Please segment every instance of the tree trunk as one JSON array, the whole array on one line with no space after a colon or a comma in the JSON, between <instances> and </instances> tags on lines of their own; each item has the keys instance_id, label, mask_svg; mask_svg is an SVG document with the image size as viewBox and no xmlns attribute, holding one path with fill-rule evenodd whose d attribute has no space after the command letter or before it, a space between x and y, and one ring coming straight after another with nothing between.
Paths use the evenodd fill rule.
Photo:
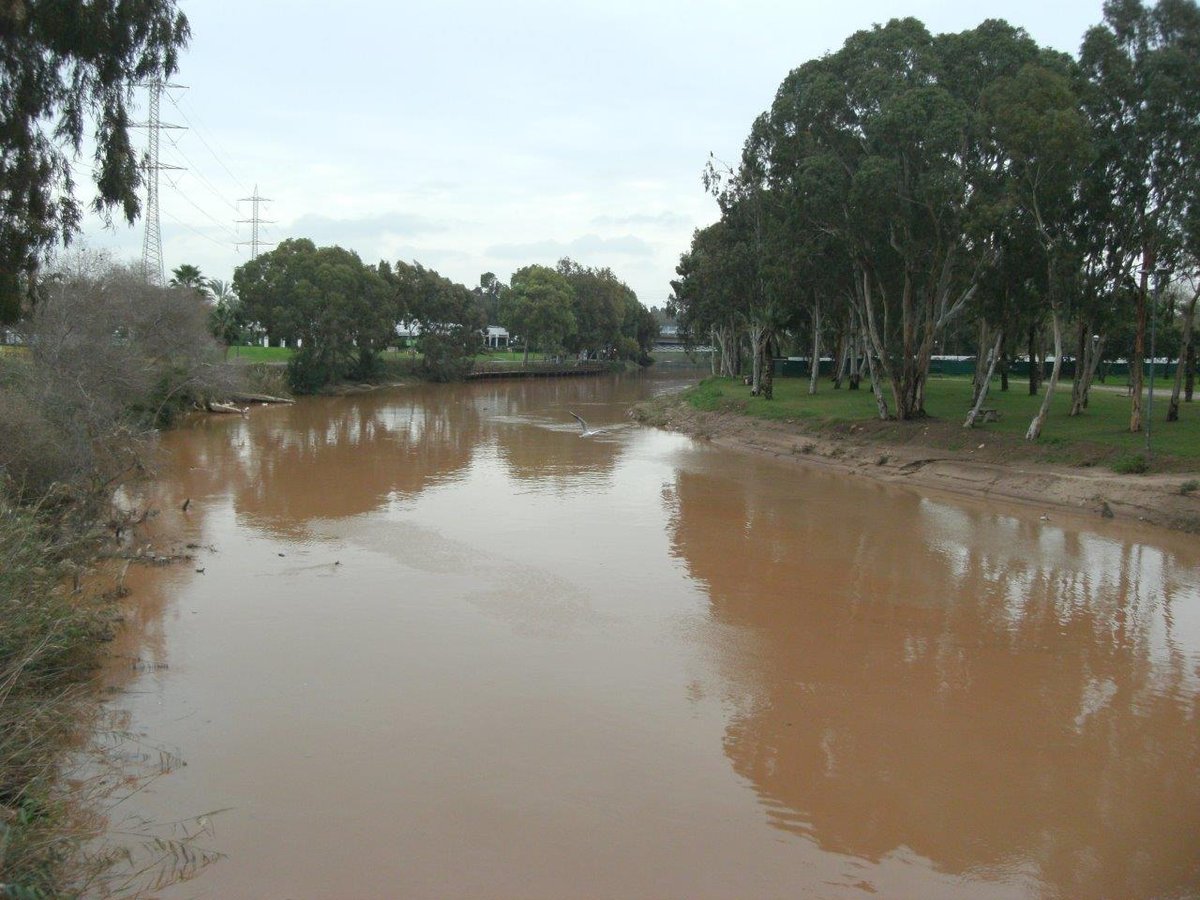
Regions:
<instances>
[{"instance_id":1,"label":"tree trunk","mask_svg":"<svg viewBox=\"0 0 1200 900\"><path fill-rule=\"evenodd\" d=\"M835 390L841 388L844 376L848 363L848 357L846 352L847 346L846 336L844 330L839 329L837 336L836 347L836 351L833 356L833 386Z\"/></svg>"},{"instance_id":2,"label":"tree trunk","mask_svg":"<svg viewBox=\"0 0 1200 900\"><path fill-rule=\"evenodd\" d=\"M1186 360L1186 370L1184 393L1184 401L1190 403L1193 401L1193 396L1196 368L1196 343L1194 338L1189 342Z\"/></svg>"},{"instance_id":3,"label":"tree trunk","mask_svg":"<svg viewBox=\"0 0 1200 900\"><path fill-rule=\"evenodd\" d=\"M1061 369L1062 351L1062 324L1059 312L1056 307L1052 312L1052 320L1054 344L1054 359L1050 379L1047 385L1039 411L1032 420L1026 434L1026 440L1033 441L1039 438L1046 419L1057 384Z\"/></svg>"},{"instance_id":4,"label":"tree trunk","mask_svg":"<svg viewBox=\"0 0 1200 900\"><path fill-rule=\"evenodd\" d=\"M751 324L749 330L751 349L751 394L756 397L760 393L761 387L762 363L762 349L766 330L761 324Z\"/></svg>"},{"instance_id":5,"label":"tree trunk","mask_svg":"<svg viewBox=\"0 0 1200 900\"><path fill-rule=\"evenodd\" d=\"M1190 302L1184 317L1182 332L1182 345L1180 349L1172 391L1167 414L1167 421L1178 421L1180 397L1187 357L1191 351L1193 342L1193 329L1196 306L1200 291L1197 291Z\"/></svg>"},{"instance_id":6,"label":"tree trunk","mask_svg":"<svg viewBox=\"0 0 1200 900\"><path fill-rule=\"evenodd\" d=\"M1088 407L1091 386L1094 381L1103 352L1106 336L1100 335L1093 341L1087 341L1087 358L1079 391L1078 400L1079 408L1076 410L1074 397L1070 415L1074 416L1079 414Z\"/></svg>"},{"instance_id":7,"label":"tree trunk","mask_svg":"<svg viewBox=\"0 0 1200 900\"><path fill-rule=\"evenodd\" d=\"M768 332L764 350L765 362L762 380L762 397L767 400L773 400L773 361L774 355L771 350L772 338Z\"/></svg>"},{"instance_id":8,"label":"tree trunk","mask_svg":"<svg viewBox=\"0 0 1200 900\"><path fill-rule=\"evenodd\" d=\"M1146 315L1146 302L1149 274L1154 264L1154 255L1147 249L1143 254L1143 262L1137 295L1136 310L1136 325L1133 354L1130 364L1130 388L1131 410L1129 432L1134 433L1142 431L1142 393L1144 385L1143 369L1145 349Z\"/></svg>"},{"instance_id":9,"label":"tree trunk","mask_svg":"<svg viewBox=\"0 0 1200 900\"><path fill-rule=\"evenodd\" d=\"M1036 326L1031 326L1028 335L1029 381L1029 396L1037 395L1041 381L1042 371L1038 363L1037 330Z\"/></svg>"},{"instance_id":10,"label":"tree trunk","mask_svg":"<svg viewBox=\"0 0 1200 900\"><path fill-rule=\"evenodd\" d=\"M523 359L522 363L523 367L527 366L529 354L529 343L527 338L524 342L524 346Z\"/></svg>"},{"instance_id":11,"label":"tree trunk","mask_svg":"<svg viewBox=\"0 0 1200 900\"><path fill-rule=\"evenodd\" d=\"M875 365L875 358L869 340L864 337L865 353L865 360L872 391L876 401L879 418L885 421L891 418L879 375Z\"/></svg>"},{"instance_id":12,"label":"tree trunk","mask_svg":"<svg viewBox=\"0 0 1200 900\"><path fill-rule=\"evenodd\" d=\"M1087 366L1092 361L1091 346L1092 341L1086 340L1092 329L1091 323L1084 319L1079 319L1079 336L1075 343L1075 373L1070 382L1070 412L1066 415L1078 415L1084 411L1084 381L1087 371Z\"/></svg>"},{"instance_id":13,"label":"tree trunk","mask_svg":"<svg viewBox=\"0 0 1200 900\"><path fill-rule=\"evenodd\" d=\"M859 390L861 377L860 370L860 365L859 348L860 340L858 334L852 334L850 338L848 355L849 365L849 390Z\"/></svg>"},{"instance_id":14,"label":"tree trunk","mask_svg":"<svg viewBox=\"0 0 1200 900\"><path fill-rule=\"evenodd\" d=\"M986 374L983 378L973 406L964 423L964 428L972 428L986 399L990 387L990 383L1000 355L1001 346L1003 339L1003 331L997 331L994 345L989 354Z\"/></svg>"},{"instance_id":15,"label":"tree trunk","mask_svg":"<svg viewBox=\"0 0 1200 900\"><path fill-rule=\"evenodd\" d=\"M814 297L813 318L813 334L812 351L810 367L810 379L808 393L813 396L817 391L820 356L820 310L819 301Z\"/></svg>"},{"instance_id":16,"label":"tree trunk","mask_svg":"<svg viewBox=\"0 0 1200 900\"><path fill-rule=\"evenodd\" d=\"M979 330L976 359L972 380L972 404L977 401L980 393L984 390L983 385L984 372L989 380L995 365L994 359L989 358L985 348L988 344L988 323L982 316L979 322Z\"/></svg>"}]
</instances>

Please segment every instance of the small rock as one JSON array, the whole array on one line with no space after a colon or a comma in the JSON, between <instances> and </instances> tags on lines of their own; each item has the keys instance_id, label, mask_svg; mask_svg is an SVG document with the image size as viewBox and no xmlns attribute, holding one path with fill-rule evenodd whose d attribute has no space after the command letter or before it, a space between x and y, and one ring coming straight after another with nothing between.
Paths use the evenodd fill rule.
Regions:
<instances>
[{"instance_id":1,"label":"small rock","mask_svg":"<svg viewBox=\"0 0 1200 900\"><path fill-rule=\"evenodd\" d=\"M1044 514L1040 516L1040 520L1045 521L1049 521L1049 516Z\"/></svg>"},{"instance_id":2,"label":"small rock","mask_svg":"<svg viewBox=\"0 0 1200 900\"><path fill-rule=\"evenodd\" d=\"M285 557L285 553L281 552L280 552L276 554L280 557Z\"/></svg>"},{"instance_id":3,"label":"small rock","mask_svg":"<svg viewBox=\"0 0 1200 900\"><path fill-rule=\"evenodd\" d=\"M1106 501L1102 501L1100 512L1101 516L1109 519L1114 518L1114 513L1110 506Z\"/></svg>"}]
</instances>

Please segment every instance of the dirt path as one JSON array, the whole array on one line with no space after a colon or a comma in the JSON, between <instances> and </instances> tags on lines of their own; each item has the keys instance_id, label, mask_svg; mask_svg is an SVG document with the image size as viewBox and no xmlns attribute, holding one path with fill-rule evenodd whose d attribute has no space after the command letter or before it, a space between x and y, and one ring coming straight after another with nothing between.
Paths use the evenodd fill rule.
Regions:
<instances>
[{"instance_id":1,"label":"dirt path","mask_svg":"<svg viewBox=\"0 0 1200 900\"><path fill-rule=\"evenodd\" d=\"M1197 477L1195 473L1123 475L1101 468L1077 468L1020 460L1006 460L1001 437L985 431L969 432L969 449L952 451L915 442L899 443L880 441L869 427L852 425L840 432L807 433L799 424L772 422L727 412L700 412L681 404L634 410L635 419L697 436L724 447L794 460L797 464L816 466L884 481L979 498L994 498L1109 518L1130 520L1200 534L1200 490L1182 494L1181 486Z\"/></svg>"}]
</instances>

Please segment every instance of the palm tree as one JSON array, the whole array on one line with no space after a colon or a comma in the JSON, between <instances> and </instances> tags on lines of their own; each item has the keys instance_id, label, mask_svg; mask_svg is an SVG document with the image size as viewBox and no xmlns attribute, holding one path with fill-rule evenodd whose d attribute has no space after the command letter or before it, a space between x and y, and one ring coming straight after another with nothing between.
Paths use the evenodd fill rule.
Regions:
<instances>
[{"instance_id":1,"label":"palm tree","mask_svg":"<svg viewBox=\"0 0 1200 900\"><path fill-rule=\"evenodd\" d=\"M172 270L172 278L168 284L172 287L191 288L204 293L208 283L198 267L190 264L184 264Z\"/></svg>"},{"instance_id":2,"label":"palm tree","mask_svg":"<svg viewBox=\"0 0 1200 900\"><path fill-rule=\"evenodd\" d=\"M204 284L208 294L214 303L209 315L209 327L212 334L227 346L239 346L246 338L247 325L240 301L229 282L216 279L207 279Z\"/></svg>"}]
</instances>

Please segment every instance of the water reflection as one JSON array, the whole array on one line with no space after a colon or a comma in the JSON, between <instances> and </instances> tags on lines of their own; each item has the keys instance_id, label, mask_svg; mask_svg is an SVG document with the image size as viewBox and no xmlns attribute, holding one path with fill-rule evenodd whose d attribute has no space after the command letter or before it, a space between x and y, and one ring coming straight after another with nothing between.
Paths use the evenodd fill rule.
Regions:
<instances>
[{"instance_id":1,"label":"water reflection","mask_svg":"<svg viewBox=\"0 0 1200 900\"><path fill-rule=\"evenodd\" d=\"M338 896L351 878L360 895L501 896L560 897L588 889L603 896L831 896L873 890L889 896L1143 896L1185 891L1200 883L1200 728L1200 556L1192 539L1122 531L1117 523L1044 522L1028 512L1011 516L710 448L677 435L624 427L624 409L656 388L636 378L409 387L198 421L165 437L169 460L151 492L161 535L196 545L194 564L131 571L135 596L121 645L123 704L154 738L178 749L189 765L129 802L158 821L229 806L217 847L231 855L197 886L217 896ZM569 409L614 432L581 440ZM338 860L304 850L337 839Z\"/></svg>"},{"instance_id":2,"label":"water reflection","mask_svg":"<svg viewBox=\"0 0 1200 900\"><path fill-rule=\"evenodd\" d=\"M1200 635L1175 621L1183 608L1195 623L1200 597L1193 547L1180 558L1166 548L930 500L868 484L846 484L816 473L796 479L766 465L725 478L703 457L679 472L670 494L673 550L707 589L733 713L725 733L725 750L735 770L752 783L775 827L808 836L825 849L877 861L906 847L952 874L1006 880L1024 872L1063 896L1148 896L1194 884L1200 874L1197 699Z\"/></svg>"},{"instance_id":3,"label":"water reflection","mask_svg":"<svg viewBox=\"0 0 1200 900\"><path fill-rule=\"evenodd\" d=\"M279 536L301 534L313 520L358 516L461 476L480 456L493 452L509 475L541 489L563 489L581 480L598 485L616 464L621 442L605 437L583 441L566 408L589 408L596 386L585 379L563 379L549 385L520 381L499 381L484 385L422 386L342 398L301 401L293 406L257 410L247 419L201 418L166 439L172 470L180 475L158 499L167 508L189 497L196 499L231 494L238 515Z\"/></svg>"}]
</instances>

